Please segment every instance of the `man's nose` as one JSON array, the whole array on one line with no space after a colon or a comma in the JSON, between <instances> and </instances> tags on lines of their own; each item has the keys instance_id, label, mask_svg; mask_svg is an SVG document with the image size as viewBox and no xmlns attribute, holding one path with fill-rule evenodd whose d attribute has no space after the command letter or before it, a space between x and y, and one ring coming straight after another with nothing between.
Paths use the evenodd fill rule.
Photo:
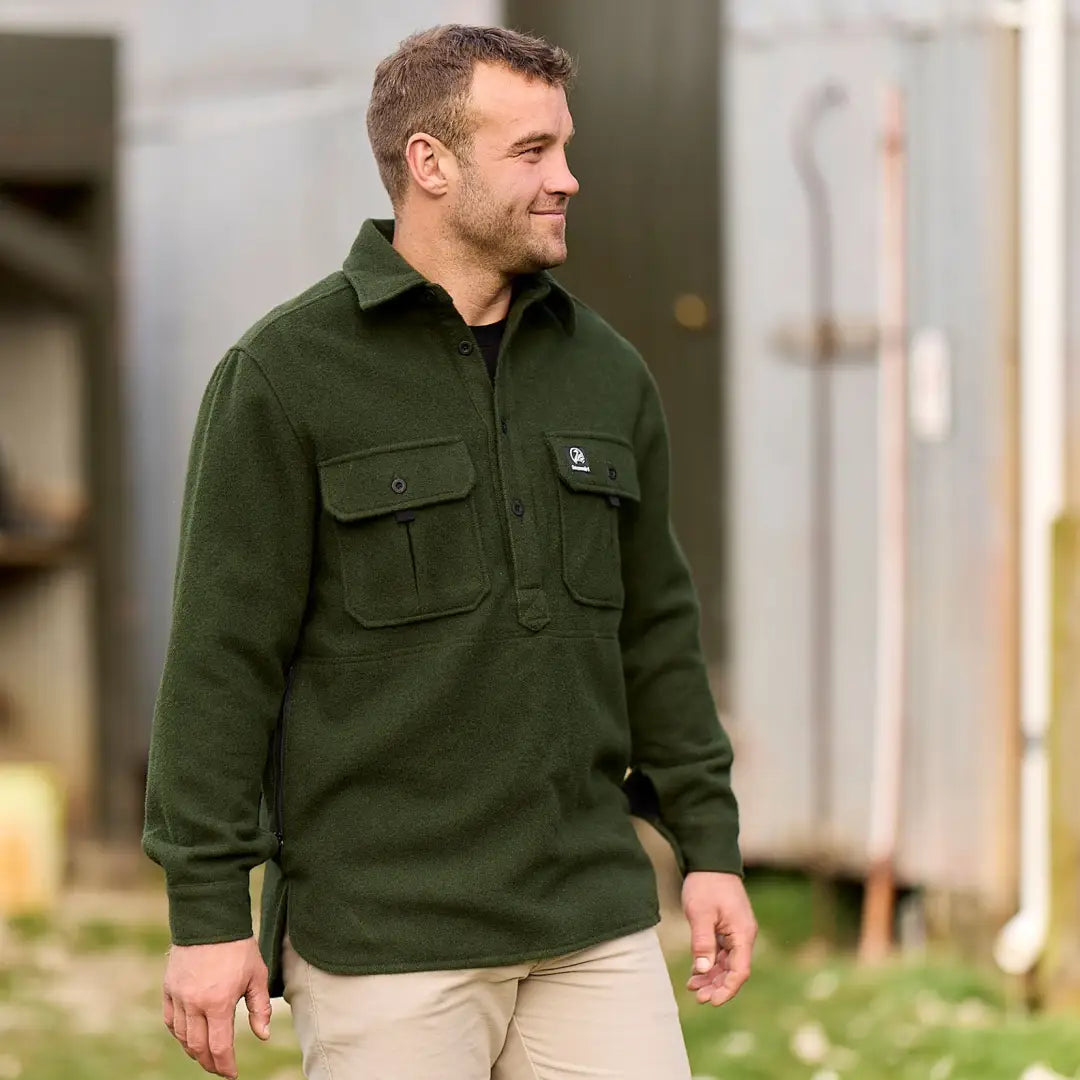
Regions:
<instances>
[{"instance_id":1,"label":"man's nose","mask_svg":"<svg viewBox=\"0 0 1080 1080\"><path fill-rule=\"evenodd\" d=\"M560 194L571 197L578 193L580 186L576 178L571 171L564 157L562 164L562 168L552 175L547 186L550 193L555 194Z\"/></svg>"}]
</instances>

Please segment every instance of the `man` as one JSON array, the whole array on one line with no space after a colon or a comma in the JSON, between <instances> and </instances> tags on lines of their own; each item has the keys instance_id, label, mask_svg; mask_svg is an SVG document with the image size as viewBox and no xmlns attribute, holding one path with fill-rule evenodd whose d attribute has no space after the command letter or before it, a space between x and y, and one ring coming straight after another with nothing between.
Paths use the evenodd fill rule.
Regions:
<instances>
[{"instance_id":1,"label":"man","mask_svg":"<svg viewBox=\"0 0 1080 1080\"><path fill-rule=\"evenodd\" d=\"M554 1080L568 1075L640 1080L686 1080L690 1073L658 940L655 877L629 819L628 767L678 849L697 970L688 983L700 1002L726 1002L748 976L755 926L741 878L729 743L717 721L699 648L697 598L669 523L667 436L655 385L635 350L544 272L566 260L565 211L578 186L568 167L570 56L544 41L499 29L446 26L411 37L377 69L367 126L396 219L365 223L343 269L259 321L216 367L199 410L184 500L172 632L154 721L144 847L167 873L173 941L164 984L164 1022L205 1070L234 1077L234 1005L244 996L255 1034L268 1038L271 992L290 1000L308 1077L413 1080ZM251 932L248 871L265 861L260 950Z\"/></svg>"}]
</instances>

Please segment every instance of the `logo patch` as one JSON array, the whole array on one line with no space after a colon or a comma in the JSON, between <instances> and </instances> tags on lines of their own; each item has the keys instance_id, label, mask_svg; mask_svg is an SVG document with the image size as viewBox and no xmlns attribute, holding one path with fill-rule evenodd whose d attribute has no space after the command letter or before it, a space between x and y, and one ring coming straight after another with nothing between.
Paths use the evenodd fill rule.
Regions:
<instances>
[{"instance_id":1,"label":"logo patch","mask_svg":"<svg viewBox=\"0 0 1080 1080\"><path fill-rule=\"evenodd\" d=\"M584 450L576 446L570 446L568 452L571 468L573 470L587 473L591 472Z\"/></svg>"}]
</instances>

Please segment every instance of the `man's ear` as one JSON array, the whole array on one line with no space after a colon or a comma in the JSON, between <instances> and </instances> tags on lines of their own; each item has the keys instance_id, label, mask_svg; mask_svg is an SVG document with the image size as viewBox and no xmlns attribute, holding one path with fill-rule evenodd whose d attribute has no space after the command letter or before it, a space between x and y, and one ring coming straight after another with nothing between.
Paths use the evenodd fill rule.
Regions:
<instances>
[{"instance_id":1,"label":"man's ear","mask_svg":"<svg viewBox=\"0 0 1080 1080\"><path fill-rule=\"evenodd\" d=\"M406 147L405 155L409 170L415 183L428 194L434 196L444 195L448 189L448 183L456 168L456 158L439 139L419 131L411 136Z\"/></svg>"}]
</instances>

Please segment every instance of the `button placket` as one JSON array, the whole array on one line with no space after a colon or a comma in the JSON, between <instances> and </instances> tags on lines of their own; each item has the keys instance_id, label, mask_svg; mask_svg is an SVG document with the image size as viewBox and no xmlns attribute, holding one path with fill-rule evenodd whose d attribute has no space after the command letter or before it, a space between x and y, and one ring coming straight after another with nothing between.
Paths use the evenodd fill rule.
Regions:
<instances>
[{"instance_id":1,"label":"button placket","mask_svg":"<svg viewBox=\"0 0 1080 1080\"><path fill-rule=\"evenodd\" d=\"M512 319L508 325L499 364L496 369L492 397L496 432L494 449L500 485L504 500L503 511L507 525L506 535L510 546L511 570L519 624L537 632L551 621L542 585L542 575L538 557L538 540L534 533L535 520L527 511L520 482L524 470L513 439L509 438L509 423L503 414L512 364L506 350L516 325L516 320Z\"/></svg>"}]
</instances>

